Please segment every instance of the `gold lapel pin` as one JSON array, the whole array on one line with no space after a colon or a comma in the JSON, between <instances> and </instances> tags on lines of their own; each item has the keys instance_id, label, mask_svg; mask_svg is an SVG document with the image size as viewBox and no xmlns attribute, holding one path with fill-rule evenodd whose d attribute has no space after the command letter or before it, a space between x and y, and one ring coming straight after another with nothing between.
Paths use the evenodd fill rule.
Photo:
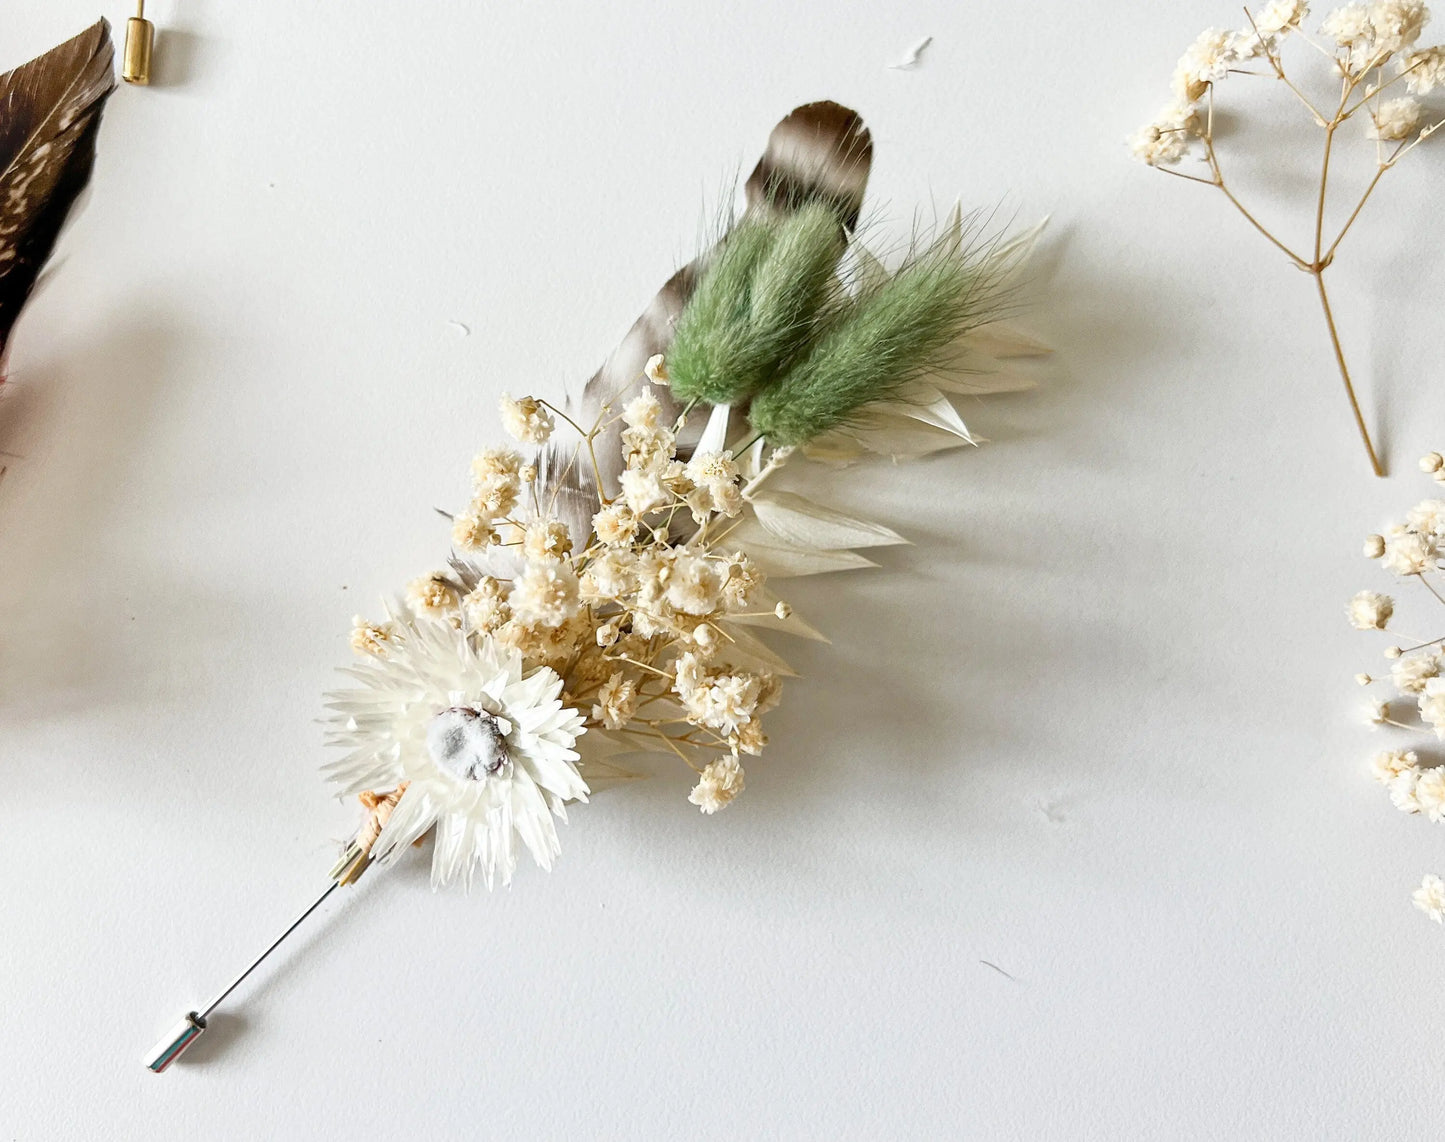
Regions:
<instances>
[{"instance_id":1,"label":"gold lapel pin","mask_svg":"<svg viewBox=\"0 0 1445 1142\"><path fill-rule=\"evenodd\" d=\"M154 25L144 17L144 0L137 0L136 15L127 20L122 66L122 78L128 83L136 85L149 85L151 78L151 66L154 38Z\"/></svg>"}]
</instances>

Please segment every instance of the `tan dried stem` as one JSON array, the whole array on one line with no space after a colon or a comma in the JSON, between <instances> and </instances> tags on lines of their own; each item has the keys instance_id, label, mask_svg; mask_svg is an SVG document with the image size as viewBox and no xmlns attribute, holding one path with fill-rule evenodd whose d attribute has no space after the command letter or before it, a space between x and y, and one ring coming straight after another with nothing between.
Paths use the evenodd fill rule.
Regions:
<instances>
[{"instance_id":1,"label":"tan dried stem","mask_svg":"<svg viewBox=\"0 0 1445 1142\"><path fill-rule=\"evenodd\" d=\"M1384 173L1394 166L1399 157L1418 144L1419 139L1399 144L1388 157L1378 154L1376 173L1333 240L1325 244L1325 219L1335 135L1339 127L1379 92L1370 92L1352 105L1350 101L1365 76L1388 60L1372 60L1369 66L1353 72L1342 66L1341 95L1333 115L1328 120L1286 75L1277 53L1270 48L1264 53L1276 77L1294 94L1325 133L1318 188L1315 201L1312 257L1305 257L1289 247L1256 218L1227 184L1214 143L1213 83L1208 87L1206 119L1201 136L1211 177L1203 178L1157 167L1178 177L1218 188L1238 213L1258 232L1298 268L1313 277L1335 361L1347 395L1353 417L1375 476L1386 474L1373 444L1346 359L1323 273L1333 264L1336 251L1368 202Z\"/></svg>"}]
</instances>

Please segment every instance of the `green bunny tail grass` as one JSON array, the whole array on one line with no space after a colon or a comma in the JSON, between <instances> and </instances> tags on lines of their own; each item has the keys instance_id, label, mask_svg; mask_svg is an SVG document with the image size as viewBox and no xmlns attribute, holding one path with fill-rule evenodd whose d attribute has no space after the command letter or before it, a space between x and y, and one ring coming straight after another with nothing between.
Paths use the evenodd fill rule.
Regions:
<instances>
[{"instance_id":1,"label":"green bunny tail grass","mask_svg":"<svg viewBox=\"0 0 1445 1142\"><path fill-rule=\"evenodd\" d=\"M953 342L969 329L995 317L1001 274L992 249L971 249L951 231L908 259L896 273L866 287L839 305L805 356L798 360L782 378L754 396L749 414L754 429L776 446L796 446L849 421L863 406L885 399L938 364Z\"/></svg>"},{"instance_id":2,"label":"green bunny tail grass","mask_svg":"<svg viewBox=\"0 0 1445 1142\"><path fill-rule=\"evenodd\" d=\"M777 238L772 248L759 264L753 282L751 324L758 347L757 357L765 359L774 369L808 343L815 318L836 295L838 288L837 267L847 245L837 213L825 204L813 203L798 208L777 225Z\"/></svg>"},{"instance_id":3,"label":"green bunny tail grass","mask_svg":"<svg viewBox=\"0 0 1445 1142\"><path fill-rule=\"evenodd\" d=\"M809 342L817 315L830 302L836 287L836 267L846 245L836 212L821 204L809 204L780 217L751 219L740 224L726 240L678 320L666 361L673 391L680 400L735 405L770 381Z\"/></svg>"}]
</instances>

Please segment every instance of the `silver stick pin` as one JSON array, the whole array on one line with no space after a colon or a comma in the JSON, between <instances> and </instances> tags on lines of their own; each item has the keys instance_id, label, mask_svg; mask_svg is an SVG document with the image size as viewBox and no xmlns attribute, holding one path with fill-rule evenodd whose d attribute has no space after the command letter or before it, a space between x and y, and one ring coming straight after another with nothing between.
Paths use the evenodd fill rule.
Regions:
<instances>
[{"instance_id":1,"label":"silver stick pin","mask_svg":"<svg viewBox=\"0 0 1445 1142\"><path fill-rule=\"evenodd\" d=\"M368 812L368 818L330 873L332 884L308 907L248 966L203 1009L189 1011L145 1056L145 1065L155 1073L163 1072L206 1031L208 1016L284 941L341 886L354 883L371 864L370 851L386 821L405 788L404 784L395 791L385 794L365 793L360 800Z\"/></svg>"}]
</instances>

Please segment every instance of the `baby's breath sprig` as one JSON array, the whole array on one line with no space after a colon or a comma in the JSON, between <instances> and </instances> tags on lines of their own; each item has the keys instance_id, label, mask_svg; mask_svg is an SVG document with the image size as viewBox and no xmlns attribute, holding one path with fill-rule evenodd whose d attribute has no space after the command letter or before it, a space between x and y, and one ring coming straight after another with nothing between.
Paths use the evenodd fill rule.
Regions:
<instances>
[{"instance_id":1,"label":"baby's breath sprig","mask_svg":"<svg viewBox=\"0 0 1445 1142\"><path fill-rule=\"evenodd\" d=\"M1421 0L1381 0L1348 4L1329 13L1320 28L1322 43L1301 28L1310 8L1306 0L1273 0L1257 11L1245 10L1247 26L1238 31L1206 29L1182 56L1173 75L1173 98L1154 120L1132 135L1129 146L1137 159L1169 175L1218 189L1239 214L1292 263L1313 278L1334 357L1374 474L1385 473L1369 433L1344 354L1324 275L1385 173L1440 127L1445 120L1425 114L1416 97L1445 84L1445 47L1415 47L1430 12ZM1215 142L1216 86L1229 75L1265 76L1282 84L1323 134L1322 158L1311 212L1312 234L1305 248L1288 244L1257 219L1227 182ZM1368 133L1376 142L1374 175L1338 230L1326 230L1326 211L1336 133L1350 120L1362 115L1369 119ZM1291 39L1311 47L1326 60L1338 84L1338 94L1319 104L1287 73L1282 48ZM1173 168L1191 155L1204 161L1208 175L1191 174ZM1381 98L1394 87L1394 98ZM1257 62L1264 71L1245 66Z\"/></svg>"},{"instance_id":2,"label":"baby's breath sprig","mask_svg":"<svg viewBox=\"0 0 1445 1142\"><path fill-rule=\"evenodd\" d=\"M1404 638L1390 626L1397 614L1394 597L1363 589L1347 603L1348 619L1356 629L1389 632L1392 640L1383 653L1390 665L1388 681L1398 698L1372 700L1366 713L1369 723L1418 734L1430 729L1437 742L1445 741L1445 636L1430 638ZM1402 521L1366 538L1362 552L1395 576L1418 585L1434 603L1445 606L1445 499L1428 499L1414 506ZM1388 749L1377 754L1371 763L1374 777L1388 788L1393 803L1404 812L1426 816L1433 822L1445 821L1445 766L1414 749ZM1430 874L1414 894L1415 904L1438 922L1445 922L1445 881ZM1434 451L1420 460L1421 470L1445 485L1445 457ZM1368 673L1359 673L1354 678L1363 688L1385 683Z\"/></svg>"}]
</instances>

